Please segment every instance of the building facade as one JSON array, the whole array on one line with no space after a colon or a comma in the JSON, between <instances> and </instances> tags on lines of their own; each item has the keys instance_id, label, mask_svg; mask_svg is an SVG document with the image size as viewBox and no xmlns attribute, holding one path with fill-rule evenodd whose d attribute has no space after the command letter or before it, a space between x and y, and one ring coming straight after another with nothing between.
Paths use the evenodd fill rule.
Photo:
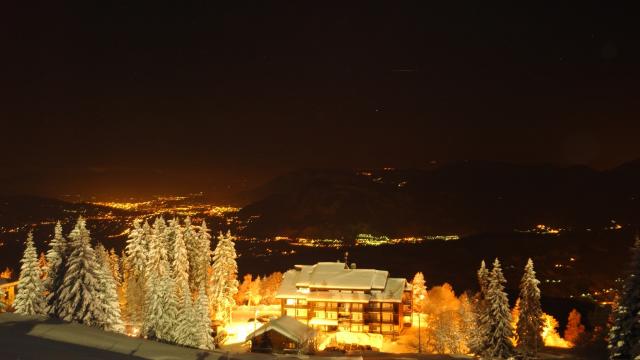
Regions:
<instances>
[{"instance_id":1,"label":"building facade","mask_svg":"<svg viewBox=\"0 0 640 360\"><path fill-rule=\"evenodd\" d=\"M314 265L298 265L285 273L276 297L281 301L282 315L288 315L314 328L329 332L340 331L375 333L386 335L397 335L407 326L411 326L412 306L412 291L405 278L390 278L387 271L371 269L356 269L354 265L350 267L340 262L321 262Z\"/></svg>"}]
</instances>

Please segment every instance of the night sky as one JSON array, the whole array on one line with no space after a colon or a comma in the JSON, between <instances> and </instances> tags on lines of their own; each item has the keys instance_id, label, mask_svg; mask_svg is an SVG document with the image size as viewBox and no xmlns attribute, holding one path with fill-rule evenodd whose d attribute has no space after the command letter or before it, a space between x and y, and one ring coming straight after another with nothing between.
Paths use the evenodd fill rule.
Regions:
<instances>
[{"instance_id":1,"label":"night sky","mask_svg":"<svg viewBox=\"0 0 640 360\"><path fill-rule=\"evenodd\" d=\"M0 11L0 193L116 197L202 191L215 197L251 188L282 172L303 168L423 167L433 159L442 162L468 159L589 165L603 170L640 157L640 47L637 14L614 2L515 3L493 8L482 2L394 2L383 8L370 2L349 2L348 8L329 3L294 2L280 6L228 7L217 5L186 6L177 2L172 6L126 0L68 6L51 1L45 7L26 7L22 1L6 1Z\"/></svg>"}]
</instances>

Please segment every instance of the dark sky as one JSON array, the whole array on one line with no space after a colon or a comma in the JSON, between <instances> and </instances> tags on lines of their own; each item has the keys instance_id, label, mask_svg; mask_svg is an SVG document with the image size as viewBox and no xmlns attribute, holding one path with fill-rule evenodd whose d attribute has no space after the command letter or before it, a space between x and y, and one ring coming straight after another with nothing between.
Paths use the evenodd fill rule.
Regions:
<instances>
[{"instance_id":1,"label":"dark sky","mask_svg":"<svg viewBox=\"0 0 640 360\"><path fill-rule=\"evenodd\" d=\"M369 2L350 2L347 8L324 2L291 2L290 7L261 5L250 7L163 5L126 0L68 6L51 1L44 7L25 7L24 2L9 0L0 9L0 125L0 193L31 193L55 196L71 193L102 196L126 196L203 191L216 196L255 186L275 175L297 168L421 167L431 160L448 161L471 159L589 165L604 169L640 157L640 47L637 14L614 1L592 2L515 3L509 7L491 7L485 2L388 2L384 8Z\"/></svg>"}]
</instances>

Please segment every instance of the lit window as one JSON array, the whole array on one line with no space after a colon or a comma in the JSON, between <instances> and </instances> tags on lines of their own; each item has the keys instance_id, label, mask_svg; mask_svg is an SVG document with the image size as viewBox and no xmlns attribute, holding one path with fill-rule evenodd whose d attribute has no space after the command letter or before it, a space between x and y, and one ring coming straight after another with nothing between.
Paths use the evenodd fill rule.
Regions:
<instances>
[{"instance_id":1,"label":"lit window","mask_svg":"<svg viewBox=\"0 0 640 360\"><path fill-rule=\"evenodd\" d=\"M295 305L296 303L296 299L286 299L286 305Z\"/></svg>"}]
</instances>

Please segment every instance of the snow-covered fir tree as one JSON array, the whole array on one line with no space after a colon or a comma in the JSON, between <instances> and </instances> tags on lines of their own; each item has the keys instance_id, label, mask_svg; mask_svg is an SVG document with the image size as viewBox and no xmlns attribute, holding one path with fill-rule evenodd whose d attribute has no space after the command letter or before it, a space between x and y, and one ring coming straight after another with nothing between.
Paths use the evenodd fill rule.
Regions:
<instances>
[{"instance_id":1,"label":"snow-covered fir tree","mask_svg":"<svg viewBox=\"0 0 640 360\"><path fill-rule=\"evenodd\" d=\"M426 301L427 292L426 289L425 280L424 276L422 272L417 272L414 276L412 281L413 297L413 312L422 312L423 303Z\"/></svg>"},{"instance_id":2,"label":"snow-covered fir tree","mask_svg":"<svg viewBox=\"0 0 640 360\"><path fill-rule=\"evenodd\" d=\"M183 237L187 250L189 266L189 284L191 292L194 293L198 291L201 279L200 274L205 273L200 267L202 266L200 250L201 249L195 226L192 225L190 217L188 215L184 221L184 226L182 232Z\"/></svg>"},{"instance_id":3,"label":"snow-covered fir tree","mask_svg":"<svg viewBox=\"0 0 640 360\"><path fill-rule=\"evenodd\" d=\"M47 261L49 266L47 279L44 284L47 294L47 312L50 316L59 317L59 309L60 289L65 275L68 256L68 246L67 241L63 235L63 229L59 220L54 227L54 235L49 244L49 248L46 254Z\"/></svg>"},{"instance_id":4,"label":"snow-covered fir tree","mask_svg":"<svg viewBox=\"0 0 640 360\"><path fill-rule=\"evenodd\" d=\"M109 251L109 262L108 260L110 270L113 277L115 281L117 287L120 287L122 284L122 276L120 268L121 268L120 263L120 259L119 257L113 248Z\"/></svg>"},{"instance_id":5,"label":"snow-covered fir tree","mask_svg":"<svg viewBox=\"0 0 640 360\"><path fill-rule=\"evenodd\" d=\"M165 299L165 302L162 309L163 313L156 332L157 337L162 340L169 342L175 342L175 332L177 323L179 300L179 296L176 287L176 283L170 271L167 271L162 277L161 281L162 287L162 292Z\"/></svg>"},{"instance_id":6,"label":"snow-covered fir tree","mask_svg":"<svg viewBox=\"0 0 640 360\"><path fill-rule=\"evenodd\" d=\"M483 260L477 273L477 276L480 290L474 298L473 305L473 312L476 324L476 331L472 333L472 335L469 341L469 347L471 352L477 355L483 355L487 348L490 328L489 323L490 316L488 310L489 310L486 297L488 291L489 277L489 272Z\"/></svg>"},{"instance_id":7,"label":"snow-covered fir tree","mask_svg":"<svg viewBox=\"0 0 640 360\"><path fill-rule=\"evenodd\" d=\"M211 244L211 238L210 231L207 227L205 220L203 220L199 228L197 236L198 243L199 249L198 251L199 255L198 259L200 264L197 268L200 273L196 274L194 277L196 278L196 282L205 286L208 286L208 271L211 264L212 257Z\"/></svg>"},{"instance_id":8,"label":"snow-covered fir tree","mask_svg":"<svg viewBox=\"0 0 640 360\"><path fill-rule=\"evenodd\" d=\"M221 231L218 237L218 242L213 255L212 273L209 286L211 297L212 306L216 319L228 324L231 319L231 310L234 303L234 296L238 290L236 254L235 247L230 231L228 231L224 236Z\"/></svg>"},{"instance_id":9,"label":"snow-covered fir tree","mask_svg":"<svg viewBox=\"0 0 640 360\"><path fill-rule=\"evenodd\" d=\"M173 264L174 260L174 255L173 250L175 247L175 242L178 236L182 237L182 230L179 219L175 218L168 221L168 225L166 229L166 234L165 239L166 243L165 246L168 251L168 259L170 264Z\"/></svg>"},{"instance_id":10,"label":"snow-covered fir tree","mask_svg":"<svg viewBox=\"0 0 640 360\"><path fill-rule=\"evenodd\" d=\"M18 286L18 292L14 302L15 312L19 314L28 315L46 315L44 291L38 261L37 252L33 240L33 235L29 231L25 244L25 250L21 261L21 268Z\"/></svg>"},{"instance_id":11,"label":"snow-covered fir tree","mask_svg":"<svg viewBox=\"0 0 640 360\"><path fill-rule=\"evenodd\" d=\"M636 235L635 243L631 250L631 260L626 281L623 288L614 317L614 321L609 334L609 342L608 346L611 360L626 359L640 359L640 236Z\"/></svg>"},{"instance_id":12,"label":"snow-covered fir tree","mask_svg":"<svg viewBox=\"0 0 640 360\"><path fill-rule=\"evenodd\" d=\"M96 248L97 261L99 266L99 275L98 280L99 286L102 290L101 298L99 300L103 308L103 317L101 323L101 325L105 330L117 332L124 332L124 326L122 322L121 311L117 291L116 281L111 270L109 254L102 244L99 244Z\"/></svg>"},{"instance_id":13,"label":"snow-covered fir tree","mask_svg":"<svg viewBox=\"0 0 640 360\"><path fill-rule=\"evenodd\" d=\"M528 259L520 285L520 292L519 313L516 328L516 334L518 349L524 358L535 357L539 349L543 348L544 344L541 334L544 326L543 313L541 308L540 299L539 281L536 277L533 261Z\"/></svg>"},{"instance_id":14,"label":"snow-covered fir tree","mask_svg":"<svg viewBox=\"0 0 640 360\"><path fill-rule=\"evenodd\" d=\"M167 307L172 301L174 287L173 282L173 277L171 273L164 242L161 236L151 236L149 239L149 253L147 259L144 316L142 329L144 334L149 337L169 341L171 340L171 332L166 330L173 328L175 321L175 312L172 308L169 312Z\"/></svg>"},{"instance_id":15,"label":"snow-covered fir tree","mask_svg":"<svg viewBox=\"0 0 640 360\"><path fill-rule=\"evenodd\" d=\"M511 315L507 295L504 290L505 279L502 272L500 263L497 258L493 264L493 268L490 274L486 297L488 307L489 321L489 336L487 340L487 345L485 353L490 358L506 359L512 356L514 352L512 342L513 332Z\"/></svg>"},{"instance_id":16,"label":"snow-covered fir tree","mask_svg":"<svg viewBox=\"0 0 640 360\"><path fill-rule=\"evenodd\" d=\"M463 293L459 298L460 302L460 306L458 311L459 323L459 336L461 340L460 346L463 353L468 353L470 350L471 342L477 330L476 320L471 301L467 293Z\"/></svg>"},{"instance_id":17,"label":"snow-covered fir tree","mask_svg":"<svg viewBox=\"0 0 640 360\"><path fill-rule=\"evenodd\" d=\"M59 314L61 318L67 321L74 321L93 326L101 326L105 323L104 302L100 300L106 297L101 281L102 271L98 263L96 254L90 243L90 234L86 227L85 220L80 216L73 230L69 235L69 243L71 251L68 260L68 265L60 292L60 305Z\"/></svg>"},{"instance_id":18,"label":"snow-covered fir tree","mask_svg":"<svg viewBox=\"0 0 640 360\"><path fill-rule=\"evenodd\" d=\"M164 219L161 215L155 219L151 231L153 236L157 238L161 242L163 247L168 253L170 248L167 247L168 239L167 241L168 232L168 228Z\"/></svg>"},{"instance_id":19,"label":"snow-covered fir tree","mask_svg":"<svg viewBox=\"0 0 640 360\"><path fill-rule=\"evenodd\" d=\"M147 261L146 256L148 249L145 233L141 226L141 219L134 219L133 228L130 232L127 242L126 251L131 272L133 277L143 277Z\"/></svg>"},{"instance_id":20,"label":"snow-covered fir tree","mask_svg":"<svg viewBox=\"0 0 640 360\"><path fill-rule=\"evenodd\" d=\"M177 317L173 335L173 341L178 344L186 346L197 347L197 343L194 339L193 332L194 334L194 324L198 323L196 313L191 295L188 286L184 286L180 291L180 293L185 294L181 299L180 305L178 309Z\"/></svg>"},{"instance_id":21,"label":"snow-covered fir tree","mask_svg":"<svg viewBox=\"0 0 640 360\"><path fill-rule=\"evenodd\" d=\"M173 275L175 282L175 286L180 297L181 298L184 289L188 289L185 295L190 295L189 286L189 263L186 245L181 231L177 231L175 234L173 244L173 251L171 251L173 259L172 267Z\"/></svg>"},{"instance_id":22,"label":"snow-covered fir tree","mask_svg":"<svg viewBox=\"0 0 640 360\"><path fill-rule=\"evenodd\" d=\"M133 224L133 228L130 232L127 242L126 251L126 282L125 286L126 290L127 316L130 322L137 324L141 324L144 316L144 309L147 259L148 248L147 239L144 229L141 226L141 219L136 219Z\"/></svg>"},{"instance_id":23,"label":"snow-covered fir tree","mask_svg":"<svg viewBox=\"0 0 640 360\"><path fill-rule=\"evenodd\" d=\"M209 302L203 285L199 291L198 296L194 304L196 316L196 322L194 325L194 339L197 347L201 349L207 349L209 350L214 348L213 339L211 335L211 320L209 310Z\"/></svg>"}]
</instances>

